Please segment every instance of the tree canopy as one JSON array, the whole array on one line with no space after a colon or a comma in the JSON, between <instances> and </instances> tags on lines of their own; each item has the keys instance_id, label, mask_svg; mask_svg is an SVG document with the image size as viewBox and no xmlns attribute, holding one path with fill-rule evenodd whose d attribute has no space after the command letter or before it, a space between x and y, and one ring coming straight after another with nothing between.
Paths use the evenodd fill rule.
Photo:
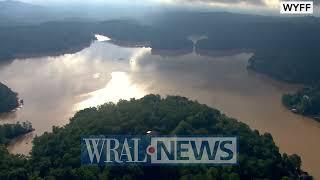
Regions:
<instances>
[{"instance_id":1,"label":"tree canopy","mask_svg":"<svg viewBox=\"0 0 320 180\"><path fill-rule=\"evenodd\" d=\"M163 99L158 95L148 95L141 99L132 99L129 101L121 100L118 104L108 103L95 108L90 108L77 112L74 117L70 119L70 123L60 128L55 126L52 133L46 133L34 139L34 144L29 162L31 168L29 176L36 177L59 179L100 179L104 178L113 179L139 179L143 178L162 179L276 179L286 178L298 179L301 172L301 160L299 156L295 155L281 155L270 134L260 134L257 130L252 130L246 125L222 114L217 110L182 97L174 96L169 96ZM239 136L239 166L223 166L219 167L209 166L173 166L155 167L129 166L113 167L81 166L80 161L80 136L91 135L109 134L116 135L144 135L149 130L157 131L161 135L203 135L226 136Z\"/></svg>"},{"instance_id":2,"label":"tree canopy","mask_svg":"<svg viewBox=\"0 0 320 180\"><path fill-rule=\"evenodd\" d=\"M17 93L14 92L5 85L1 83L0 84L0 113L7 112L9 112L18 107L19 103L18 104Z\"/></svg>"},{"instance_id":3,"label":"tree canopy","mask_svg":"<svg viewBox=\"0 0 320 180\"><path fill-rule=\"evenodd\" d=\"M28 122L19 123L19 122L15 124L6 124L0 125L0 179L5 179L3 180L10 179L26 179L27 176L28 178L28 161L26 157L21 155L15 155L9 154L9 153L6 146L11 140L19 136L30 132L33 131L32 125Z\"/></svg>"},{"instance_id":4,"label":"tree canopy","mask_svg":"<svg viewBox=\"0 0 320 180\"><path fill-rule=\"evenodd\" d=\"M282 99L284 105L293 111L304 115L311 116L317 119L318 120L320 120L320 85L315 85L317 86L308 87L301 90L296 93L292 94L285 94Z\"/></svg>"}]
</instances>

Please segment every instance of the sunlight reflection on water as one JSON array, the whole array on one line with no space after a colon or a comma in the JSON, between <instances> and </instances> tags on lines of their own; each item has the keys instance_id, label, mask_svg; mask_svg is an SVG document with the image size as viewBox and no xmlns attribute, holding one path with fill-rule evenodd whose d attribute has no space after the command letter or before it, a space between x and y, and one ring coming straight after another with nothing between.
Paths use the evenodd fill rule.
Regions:
<instances>
[{"instance_id":1,"label":"sunlight reflection on water","mask_svg":"<svg viewBox=\"0 0 320 180\"><path fill-rule=\"evenodd\" d=\"M90 107L94 107L98 105L101 105L107 102L111 102L115 103L119 101L121 99L125 100L129 100L131 98L139 98L143 97L146 93L147 92L144 92L142 88L132 83L127 74L128 73L122 72L112 72L111 74L112 78L104 88L82 95L83 96L89 97L89 98L75 105L75 110L79 110L84 109Z\"/></svg>"},{"instance_id":2,"label":"sunlight reflection on water","mask_svg":"<svg viewBox=\"0 0 320 180\"><path fill-rule=\"evenodd\" d=\"M96 34L95 37L97 40L98 41L100 42L112 40L110 38L102 35Z\"/></svg>"}]
</instances>

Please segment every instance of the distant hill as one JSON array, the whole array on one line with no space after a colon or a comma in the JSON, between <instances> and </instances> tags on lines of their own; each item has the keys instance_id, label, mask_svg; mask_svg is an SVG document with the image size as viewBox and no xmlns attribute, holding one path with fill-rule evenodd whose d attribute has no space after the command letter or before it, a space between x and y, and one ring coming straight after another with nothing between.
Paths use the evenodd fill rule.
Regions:
<instances>
[{"instance_id":1,"label":"distant hill","mask_svg":"<svg viewBox=\"0 0 320 180\"><path fill-rule=\"evenodd\" d=\"M0 24L3 25L14 25L21 24L42 22L50 18L46 8L43 7L30 4L12 0L7 0L5 1L0 1Z\"/></svg>"},{"instance_id":2,"label":"distant hill","mask_svg":"<svg viewBox=\"0 0 320 180\"><path fill-rule=\"evenodd\" d=\"M149 24L142 24L133 20L110 20L98 23L90 21L84 21L80 18L73 23L66 18L61 22L43 23L39 26L13 27L0 29L0 61L7 61L21 57L28 57L51 54L56 54L79 50L89 45L93 39L92 35L96 33L106 35L116 42L126 44L147 44L155 50L186 50L191 53L193 49L193 43L186 38L191 35L205 35L209 38L197 42L196 51L201 54L215 50L226 50L231 49L248 50L254 53L254 56L250 59L249 68L269 75L278 79L293 82L311 84L320 81L319 59L320 53L316 50L320 48L320 18L316 17L275 17L254 15L238 14L223 12L169 12L157 16L147 17L153 23ZM42 9L40 7L14 1L5 1L6 7L25 7L22 9ZM7 17L6 21L13 17ZM47 43L49 38L51 43ZM60 18L65 15L59 15Z\"/></svg>"},{"instance_id":3,"label":"distant hill","mask_svg":"<svg viewBox=\"0 0 320 180\"><path fill-rule=\"evenodd\" d=\"M19 8L21 11L21 7L22 9L26 9L36 7L35 5L30 4L18 1L12 0L7 0L3 1L0 1L0 10L2 10L1 12L5 11L3 10L15 9Z\"/></svg>"},{"instance_id":4,"label":"distant hill","mask_svg":"<svg viewBox=\"0 0 320 180\"><path fill-rule=\"evenodd\" d=\"M67 6L58 4L53 6L49 6L43 5L43 6L26 3L14 0L0 0L0 26L7 26L24 25L37 24L50 21L74 21L72 20L81 21L100 21L116 19L126 19L126 18L143 20L145 14L153 12L153 11L147 8L139 7L134 8L125 6L101 5L85 5L81 4L71 3Z\"/></svg>"}]
</instances>

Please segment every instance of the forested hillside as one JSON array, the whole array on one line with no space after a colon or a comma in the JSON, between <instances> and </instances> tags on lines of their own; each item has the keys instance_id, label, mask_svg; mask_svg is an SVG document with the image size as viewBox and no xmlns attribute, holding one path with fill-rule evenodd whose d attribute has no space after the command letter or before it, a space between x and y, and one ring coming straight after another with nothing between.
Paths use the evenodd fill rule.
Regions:
<instances>
[{"instance_id":1,"label":"forested hillside","mask_svg":"<svg viewBox=\"0 0 320 180\"><path fill-rule=\"evenodd\" d=\"M281 70L285 70L286 67L281 64L276 64L277 60L286 61L283 57L289 56L291 52L299 52L304 62L307 62L306 69L311 64L306 51L311 48L315 49L320 47L320 37L318 33L320 30L319 18L312 17L292 18L286 18L225 13L220 13L182 12L180 13L168 13L160 17L150 17L151 24L141 24L140 22L132 20L112 20L100 22L71 22L71 21L43 23L39 25L29 26L18 26L4 27L0 29L0 47L2 50L0 53L0 61L8 60L20 57L25 57L47 55L53 55L76 51L88 46L94 38L94 34L102 34L110 37L115 42L121 42L124 44L146 44L156 50L159 49L173 50L180 49L192 51L193 45L187 36L194 35L206 35L209 39L204 39L198 42L197 47L197 52L214 50L243 49L252 51L259 57L266 57L271 51L275 51L272 61L268 58L253 58L252 61L264 61L271 66L267 67L269 74L277 70L273 66L277 67ZM251 68L254 69L259 69L259 63ZM299 57L298 63L302 63ZM305 72L296 71L301 74Z\"/></svg>"},{"instance_id":2,"label":"forested hillside","mask_svg":"<svg viewBox=\"0 0 320 180\"><path fill-rule=\"evenodd\" d=\"M28 133L32 131L34 131L33 130L32 126L30 122L23 122L21 123L19 122L15 124L6 124L0 125L0 144L4 144L7 145L12 139L24 134Z\"/></svg>"},{"instance_id":3,"label":"forested hillside","mask_svg":"<svg viewBox=\"0 0 320 180\"><path fill-rule=\"evenodd\" d=\"M90 45L95 36L92 33L92 28L90 23L70 22L50 22L48 23L44 23L40 25L30 26L4 27L0 28L0 40L1 38L0 47L1 50L0 55L0 62L5 61L12 60L16 58L25 58L37 56L56 55L60 55L60 54L76 52Z\"/></svg>"},{"instance_id":4,"label":"forested hillside","mask_svg":"<svg viewBox=\"0 0 320 180\"><path fill-rule=\"evenodd\" d=\"M19 103L17 97L17 93L14 92L5 85L1 83L0 84L0 113L7 112L9 112L18 107Z\"/></svg>"},{"instance_id":5,"label":"forested hillside","mask_svg":"<svg viewBox=\"0 0 320 180\"><path fill-rule=\"evenodd\" d=\"M302 114L308 116L310 116L320 121L320 89L319 85L303 89L294 94L287 94L283 96L283 101L284 105L294 112Z\"/></svg>"},{"instance_id":6,"label":"forested hillside","mask_svg":"<svg viewBox=\"0 0 320 180\"><path fill-rule=\"evenodd\" d=\"M26 179L27 173L26 167L28 167L28 161L26 157L18 155L10 155L6 147L6 146L12 139L24 134L28 133L32 131L33 131L32 125L28 122L22 122L24 123L8 124L0 125L0 179L6 180L13 179Z\"/></svg>"},{"instance_id":7,"label":"forested hillside","mask_svg":"<svg viewBox=\"0 0 320 180\"><path fill-rule=\"evenodd\" d=\"M301 160L299 156L295 155L281 155L270 134L261 134L257 131L252 131L248 126L222 114L217 110L182 97L172 96L163 99L156 95L148 95L141 99L128 101L121 101L117 104L108 103L96 108L91 108L80 111L71 119L69 124L62 128L54 127L52 133L47 133L35 139L30 161L24 172L35 177L62 179L139 179L143 178L152 179L267 179L298 179L300 174ZM85 135L110 134L115 135L120 134L143 135L149 130L157 131L162 135L174 134L179 135L203 135L226 136L239 136L239 165L235 166L192 166L180 167L176 166L160 167L142 167L138 166L114 167L81 166L80 161L80 136Z\"/></svg>"}]
</instances>

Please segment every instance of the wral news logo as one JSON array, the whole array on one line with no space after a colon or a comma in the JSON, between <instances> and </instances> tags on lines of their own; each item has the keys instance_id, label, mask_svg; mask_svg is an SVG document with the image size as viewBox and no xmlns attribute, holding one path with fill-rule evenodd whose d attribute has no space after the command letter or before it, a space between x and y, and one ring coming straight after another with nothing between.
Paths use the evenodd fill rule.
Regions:
<instances>
[{"instance_id":1,"label":"wral news logo","mask_svg":"<svg viewBox=\"0 0 320 180\"><path fill-rule=\"evenodd\" d=\"M313 1L281 1L280 4L280 13L283 14L313 14Z\"/></svg>"},{"instance_id":2,"label":"wral news logo","mask_svg":"<svg viewBox=\"0 0 320 180\"><path fill-rule=\"evenodd\" d=\"M153 136L98 136L93 137L87 137L81 138L81 161L83 165L97 164L102 166L105 165L126 165L130 164L149 165L161 164L162 165L168 164L172 165L185 164L213 164L217 165L228 164L232 165L237 163L237 150L238 146L236 137L193 137L161 136L157 137Z\"/></svg>"}]
</instances>

